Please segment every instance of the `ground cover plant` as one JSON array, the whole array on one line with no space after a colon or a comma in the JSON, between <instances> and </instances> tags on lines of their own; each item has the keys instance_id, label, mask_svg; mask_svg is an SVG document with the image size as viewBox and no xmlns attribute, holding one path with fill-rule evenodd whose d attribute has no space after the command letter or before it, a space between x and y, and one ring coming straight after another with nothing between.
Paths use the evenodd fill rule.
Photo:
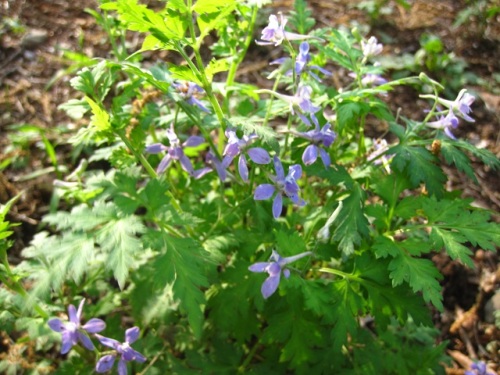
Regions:
<instances>
[{"instance_id":1,"label":"ground cover plant","mask_svg":"<svg viewBox=\"0 0 500 375\"><path fill-rule=\"evenodd\" d=\"M432 328L431 311L442 311L441 275L429 257L443 249L451 258L473 267L470 246L493 252L499 239L499 226L490 220L491 212L474 206L457 191L447 191L444 167L453 166L475 181L471 155L495 170L500 164L493 154L455 136L458 125L475 120L470 108L475 98L463 88L452 101L442 96L443 86L423 73L390 81L374 59L384 47L376 39L355 29L316 28L304 1L297 1L294 14L273 13L254 40L260 2L212 1L170 1L156 11L129 0L102 2L102 20L115 47L112 59L95 59L70 82L80 94L61 107L73 116L91 119L70 139L74 152L106 167L88 170L84 158L77 169L55 181L57 197L66 207L44 216L45 227L23 252L25 260L14 268L7 261L11 224L4 219L13 200L2 209L2 278L5 327L27 328L39 352L53 353L55 347L68 358L49 355L32 371L64 373L117 372L180 373L306 373L443 373L445 343L436 343L437 331ZM238 70L252 42L276 51L280 58L270 63L277 68L267 78L274 83L272 90L235 80ZM403 110L393 114L385 99L388 92L401 85L410 85L429 105L414 121ZM144 40L140 49L128 55L119 38L126 30L142 33ZM387 132L374 139L365 135L366 120L374 117L387 125ZM172 51L173 60L143 64L143 54L156 49ZM347 70L350 83L341 89L328 83L334 68ZM19 364L2 361L3 370L15 372ZM481 363L471 370L485 371Z\"/></svg>"}]
</instances>

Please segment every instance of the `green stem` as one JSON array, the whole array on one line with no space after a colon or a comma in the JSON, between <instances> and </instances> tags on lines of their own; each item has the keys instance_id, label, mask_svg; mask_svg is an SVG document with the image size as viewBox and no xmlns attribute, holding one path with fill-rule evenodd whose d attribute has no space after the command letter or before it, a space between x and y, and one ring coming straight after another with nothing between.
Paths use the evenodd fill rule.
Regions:
<instances>
[{"instance_id":1,"label":"green stem","mask_svg":"<svg viewBox=\"0 0 500 375\"><path fill-rule=\"evenodd\" d=\"M235 77L239 66L243 60L246 55L248 49L253 39L253 33L257 17L258 9L257 7L253 7L249 26L247 34L244 42L243 47L235 59L233 59L230 67L226 81L226 88L230 88L234 83ZM229 107L230 95L231 91L228 89L224 102L224 108L225 112L229 114Z\"/></svg>"},{"instance_id":2,"label":"green stem","mask_svg":"<svg viewBox=\"0 0 500 375\"><path fill-rule=\"evenodd\" d=\"M135 149L131 143L123 132L124 131L117 131L116 133L125 144L129 150L129 151L133 153L137 160L141 163L148 173L152 179L156 179L157 178L157 174L155 171L144 156L144 155L138 152Z\"/></svg>"},{"instance_id":3,"label":"green stem","mask_svg":"<svg viewBox=\"0 0 500 375\"><path fill-rule=\"evenodd\" d=\"M244 361L238 369L238 372L241 373L245 373L245 369L249 364L253 358L259 346L260 342L260 337L255 343L249 352Z\"/></svg>"},{"instance_id":4,"label":"green stem","mask_svg":"<svg viewBox=\"0 0 500 375\"><path fill-rule=\"evenodd\" d=\"M360 121L359 131L358 148L358 157L362 157L366 152L366 147L365 142L364 131L366 116L362 114Z\"/></svg>"},{"instance_id":5,"label":"green stem","mask_svg":"<svg viewBox=\"0 0 500 375\"><path fill-rule=\"evenodd\" d=\"M346 273L342 271L330 268L322 268L318 271L336 275L348 280L355 281L360 283L364 283L366 281L354 275Z\"/></svg>"},{"instance_id":6,"label":"green stem","mask_svg":"<svg viewBox=\"0 0 500 375\"><path fill-rule=\"evenodd\" d=\"M270 98L267 108L266 113L264 120L262 124L263 127L266 127L268 123L272 108L272 104L274 99L274 95L271 95ZM272 89L272 93L267 90L264 92L268 92L271 94L277 90L281 78L281 74L278 74L275 82Z\"/></svg>"}]
</instances>

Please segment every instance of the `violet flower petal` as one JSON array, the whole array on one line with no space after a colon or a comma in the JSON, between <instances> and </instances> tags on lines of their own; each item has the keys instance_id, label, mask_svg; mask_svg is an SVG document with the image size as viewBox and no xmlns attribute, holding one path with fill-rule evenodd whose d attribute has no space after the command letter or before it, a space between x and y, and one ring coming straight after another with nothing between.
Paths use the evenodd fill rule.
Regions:
<instances>
[{"instance_id":1,"label":"violet flower petal","mask_svg":"<svg viewBox=\"0 0 500 375\"><path fill-rule=\"evenodd\" d=\"M48 324L51 329L56 332L62 332L64 329L64 324L61 320L57 318L53 318L48 321Z\"/></svg>"},{"instance_id":2,"label":"violet flower petal","mask_svg":"<svg viewBox=\"0 0 500 375\"><path fill-rule=\"evenodd\" d=\"M88 336L85 333L78 331L76 333L80 342L84 345L83 346L89 350L93 351L95 348L94 344L92 342Z\"/></svg>"},{"instance_id":3,"label":"violet flower petal","mask_svg":"<svg viewBox=\"0 0 500 375\"><path fill-rule=\"evenodd\" d=\"M204 143L205 141L205 139L203 137L199 136L190 136L183 144L184 147L196 147Z\"/></svg>"},{"instance_id":4,"label":"violet flower petal","mask_svg":"<svg viewBox=\"0 0 500 375\"><path fill-rule=\"evenodd\" d=\"M120 359L117 367L118 373L120 375L127 375L127 372L126 361L122 359Z\"/></svg>"},{"instance_id":5,"label":"violet flower petal","mask_svg":"<svg viewBox=\"0 0 500 375\"><path fill-rule=\"evenodd\" d=\"M262 184L258 186L257 186L254 193L254 200L265 200L271 198L275 191L275 189L274 185L270 184Z\"/></svg>"},{"instance_id":6,"label":"violet flower petal","mask_svg":"<svg viewBox=\"0 0 500 375\"><path fill-rule=\"evenodd\" d=\"M261 290L261 292L264 298L265 299L269 298L277 289L279 285L280 279L280 273L278 273L278 274L274 276L270 276L266 279L262 285Z\"/></svg>"},{"instance_id":7,"label":"violet flower petal","mask_svg":"<svg viewBox=\"0 0 500 375\"><path fill-rule=\"evenodd\" d=\"M98 339L101 344L107 346L116 350L121 344L117 340L102 336L98 334L95 334L96 338Z\"/></svg>"},{"instance_id":8,"label":"violet flower petal","mask_svg":"<svg viewBox=\"0 0 500 375\"><path fill-rule=\"evenodd\" d=\"M83 298L79 305L77 310L76 317L76 322L74 323L78 323L79 326L80 320L81 322L83 307L85 302L85 298L84 300Z\"/></svg>"},{"instance_id":9,"label":"violet flower petal","mask_svg":"<svg viewBox=\"0 0 500 375\"><path fill-rule=\"evenodd\" d=\"M105 329L106 325L104 321L100 319L96 318L91 318L86 324L82 326L83 329L90 333L97 333Z\"/></svg>"},{"instance_id":10,"label":"violet flower petal","mask_svg":"<svg viewBox=\"0 0 500 375\"><path fill-rule=\"evenodd\" d=\"M266 164L270 163L271 159L269 153L264 149L260 147L255 147L247 150L247 152L249 156L252 161L258 164Z\"/></svg>"},{"instance_id":11,"label":"violet flower petal","mask_svg":"<svg viewBox=\"0 0 500 375\"><path fill-rule=\"evenodd\" d=\"M68 308L68 315L69 321L79 326L80 320L78 316L77 311L74 305L69 305Z\"/></svg>"},{"instance_id":12,"label":"violet flower petal","mask_svg":"<svg viewBox=\"0 0 500 375\"><path fill-rule=\"evenodd\" d=\"M189 173L191 175L195 174L194 173L194 169L188 157L183 153L182 154L179 160L181 165L182 169Z\"/></svg>"},{"instance_id":13,"label":"violet flower petal","mask_svg":"<svg viewBox=\"0 0 500 375\"><path fill-rule=\"evenodd\" d=\"M273 201L272 210L273 216L276 220L279 216L280 217L282 210L282 194L280 193L278 193L274 199Z\"/></svg>"},{"instance_id":14,"label":"violet flower petal","mask_svg":"<svg viewBox=\"0 0 500 375\"><path fill-rule=\"evenodd\" d=\"M302 156L302 160L305 165L309 165L314 163L316 161L318 154L318 148L316 145L312 144L305 149Z\"/></svg>"},{"instance_id":15,"label":"violet flower petal","mask_svg":"<svg viewBox=\"0 0 500 375\"><path fill-rule=\"evenodd\" d=\"M285 176L283 166L280 160L277 156L274 156L273 160L276 173L277 180L279 181L283 181L285 178Z\"/></svg>"},{"instance_id":16,"label":"violet flower petal","mask_svg":"<svg viewBox=\"0 0 500 375\"><path fill-rule=\"evenodd\" d=\"M139 328L135 326L126 330L125 335L125 341L130 344L131 344L137 340L139 336L140 332Z\"/></svg>"},{"instance_id":17,"label":"violet flower petal","mask_svg":"<svg viewBox=\"0 0 500 375\"><path fill-rule=\"evenodd\" d=\"M244 182L248 182L248 170L246 158L245 158L244 154L240 154L238 164L238 169L240 176Z\"/></svg>"},{"instance_id":18,"label":"violet flower petal","mask_svg":"<svg viewBox=\"0 0 500 375\"><path fill-rule=\"evenodd\" d=\"M266 272L267 267L271 264L268 262L258 262L250 266L249 267L248 269L252 272Z\"/></svg>"},{"instance_id":19,"label":"violet flower petal","mask_svg":"<svg viewBox=\"0 0 500 375\"><path fill-rule=\"evenodd\" d=\"M171 157L170 154L167 153L163 158L159 164L157 168L157 173L160 174L164 172L168 167L171 161Z\"/></svg>"},{"instance_id":20,"label":"violet flower petal","mask_svg":"<svg viewBox=\"0 0 500 375\"><path fill-rule=\"evenodd\" d=\"M99 373L103 373L109 371L113 367L115 359L115 355L106 355L100 358L96 365L95 371Z\"/></svg>"},{"instance_id":21,"label":"violet flower petal","mask_svg":"<svg viewBox=\"0 0 500 375\"><path fill-rule=\"evenodd\" d=\"M68 331L63 331L61 340L62 342L61 350L61 354L67 354L72 347L72 346L76 344L75 339L74 341L72 332Z\"/></svg>"},{"instance_id":22,"label":"violet flower petal","mask_svg":"<svg viewBox=\"0 0 500 375\"><path fill-rule=\"evenodd\" d=\"M147 153L156 154L164 151L168 149L168 147L160 143L156 143L146 147L145 150Z\"/></svg>"}]
</instances>

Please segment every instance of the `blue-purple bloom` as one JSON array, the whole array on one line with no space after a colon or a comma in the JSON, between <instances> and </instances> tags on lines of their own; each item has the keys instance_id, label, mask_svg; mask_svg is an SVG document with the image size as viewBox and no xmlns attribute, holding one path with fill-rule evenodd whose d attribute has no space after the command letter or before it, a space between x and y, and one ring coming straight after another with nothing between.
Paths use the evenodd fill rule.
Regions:
<instances>
[{"instance_id":1,"label":"blue-purple bloom","mask_svg":"<svg viewBox=\"0 0 500 375\"><path fill-rule=\"evenodd\" d=\"M297 88L297 92L294 96L280 94L274 91L264 89L257 92L262 92L269 93L284 101L288 103L292 114L295 114L294 108L298 108L300 110L298 115L301 119L306 125L310 126L312 125L306 115L310 115L311 119L314 124L317 124L317 120L314 114L320 110L321 108L313 104L311 100L312 88L307 85L302 85Z\"/></svg>"},{"instance_id":2,"label":"blue-purple bloom","mask_svg":"<svg viewBox=\"0 0 500 375\"><path fill-rule=\"evenodd\" d=\"M88 336L88 332L92 334L102 331L105 327L105 322L100 319L94 318L90 320L83 326L79 323L81 321L83 306L86 299L82 299L77 310L74 305L69 305L68 310L68 316L69 320L68 322L64 322L57 318L54 318L48 321L48 324L51 329L62 334L62 341L61 354L65 354L69 352L70 349L80 341L83 345L83 346L89 350L94 350L95 348L92 342Z\"/></svg>"},{"instance_id":3,"label":"blue-purple bloom","mask_svg":"<svg viewBox=\"0 0 500 375\"><path fill-rule=\"evenodd\" d=\"M495 375L493 371L488 371L486 364L482 361L474 363L473 363L470 368L472 370L465 371L465 375Z\"/></svg>"},{"instance_id":4,"label":"blue-purple bloom","mask_svg":"<svg viewBox=\"0 0 500 375\"><path fill-rule=\"evenodd\" d=\"M268 26L263 29L261 37L262 41L256 41L257 44L262 45L272 45L277 46L281 44L284 40L302 40L306 39L311 38L310 36L293 33L285 31L285 26L288 20L280 13L280 19L275 15L270 15L269 20Z\"/></svg>"},{"instance_id":5,"label":"blue-purple bloom","mask_svg":"<svg viewBox=\"0 0 500 375\"><path fill-rule=\"evenodd\" d=\"M276 193L273 203L272 208L273 217L276 219L280 216L283 204L283 193L292 200L292 202L300 206L305 205L305 201L299 197L299 187L296 181L301 177L302 171L302 167L298 164L290 166L288 174L285 178L284 170L281 162L276 155L273 160L276 172L276 176L270 176L274 184L262 184L256 187L254 194L254 200L266 200L272 197Z\"/></svg>"},{"instance_id":6,"label":"blue-purple bloom","mask_svg":"<svg viewBox=\"0 0 500 375\"><path fill-rule=\"evenodd\" d=\"M171 145L167 146L160 143L153 144L146 147L145 151L152 154L156 154L164 151L168 151L163 158L157 168L157 173L163 173L168 167L173 159L180 162L182 168L192 176L196 176L194 169L188 157L184 154L183 147L194 147L198 146L204 142L204 138L199 136L191 136L182 144L174 131L173 124L169 130L168 128L166 134Z\"/></svg>"},{"instance_id":7,"label":"blue-purple bloom","mask_svg":"<svg viewBox=\"0 0 500 375\"><path fill-rule=\"evenodd\" d=\"M311 57L309 51L310 47L308 42L301 42L299 49L299 53L296 58L295 63L295 72L298 76L303 72L305 72L318 82L321 82L321 80L316 73L311 70L316 70L328 76L333 75L330 72L318 66L314 65L307 65L311 61ZM272 64L284 64L292 60L289 58L281 58L269 63ZM292 71L291 69L285 74L291 75Z\"/></svg>"},{"instance_id":8,"label":"blue-purple bloom","mask_svg":"<svg viewBox=\"0 0 500 375\"><path fill-rule=\"evenodd\" d=\"M138 339L139 335L139 327L133 327L125 331L125 343L120 343L119 341L99 335L96 336L100 342L104 345L114 349L114 353L105 355L99 359L96 365L96 372L101 373L107 372L113 367L116 357L120 354L120 359L118 363L118 375L127 375L127 362L134 361L145 362L146 358L140 353L133 349L130 345Z\"/></svg>"},{"instance_id":9,"label":"blue-purple bloom","mask_svg":"<svg viewBox=\"0 0 500 375\"><path fill-rule=\"evenodd\" d=\"M367 42L361 40L361 44L363 55L366 59L367 58L374 56L375 56L381 53L383 49L383 45L379 43L378 44L377 38L373 36L369 38Z\"/></svg>"},{"instance_id":10,"label":"blue-purple bloom","mask_svg":"<svg viewBox=\"0 0 500 375\"><path fill-rule=\"evenodd\" d=\"M192 105L196 106L205 112L209 113L210 111L198 98L204 94L204 90L198 85L192 82L185 81L187 82L173 83L172 87L173 86L178 94L188 103Z\"/></svg>"},{"instance_id":11,"label":"blue-purple bloom","mask_svg":"<svg viewBox=\"0 0 500 375\"><path fill-rule=\"evenodd\" d=\"M447 99L438 98L438 102L444 106L448 108L456 115L460 117L469 122L475 122L475 120L469 116L471 109L470 107L474 101L475 97L467 93L467 89L462 89L454 101L446 100Z\"/></svg>"},{"instance_id":12,"label":"blue-purple bloom","mask_svg":"<svg viewBox=\"0 0 500 375\"><path fill-rule=\"evenodd\" d=\"M252 272L267 272L269 275L262 285L261 292L264 298L265 299L269 298L278 288L282 272L287 279L290 275L290 271L285 267L286 265L313 253L310 252L304 252L294 256L282 258L274 249L269 262L259 262L252 265L248 268Z\"/></svg>"},{"instance_id":13,"label":"blue-purple bloom","mask_svg":"<svg viewBox=\"0 0 500 375\"><path fill-rule=\"evenodd\" d=\"M299 132L294 134L300 137L308 140L312 143L306 147L302 156L302 160L306 166L315 162L319 154L325 167L327 167L332 163L329 155L325 149L326 148L330 147L336 138L336 133L330 129L331 125L327 123L320 129L319 125L315 125L315 129L305 132Z\"/></svg>"},{"instance_id":14,"label":"blue-purple bloom","mask_svg":"<svg viewBox=\"0 0 500 375\"><path fill-rule=\"evenodd\" d=\"M389 148L387 141L384 139L380 139L378 140L374 140L373 144L375 149L367 156L367 161L373 161L374 164L378 165L382 165L389 174L391 171L390 166L390 162L394 155L385 155Z\"/></svg>"},{"instance_id":15,"label":"blue-purple bloom","mask_svg":"<svg viewBox=\"0 0 500 375\"><path fill-rule=\"evenodd\" d=\"M452 139L456 139L456 138L451 131L451 129L457 129L459 122L458 118L454 114L451 108L446 116L441 116L439 120L431 122L426 123L425 125L432 128L436 129L443 130L448 137Z\"/></svg>"},{"instance_id":16,"label":"blue-purple bloom","mask_svg":"<svg viewBox=\"0 0 500 375\"><path fill-rule=\"evenodd\" d=\"M236 156L239 155L238 168L239 173L243 181L248 182L248 168L245 153L247 153L251 160L257 164L268 164L271 160L269 153L264 149L260 147L249 147L254 140L258 138L256 134L248 135L250 136L245 135L240 139L236 134L236 130L229 129L225 131L225 133L228 139L228 143L225 148L223 155L225 156L223 162L224 165L229 165Z\"/></svg>"},{"instance_id":17,"label":"blue-purple bloom","mask_svg":"<svg viewBox=\"0 0 500 375\"><path fill-rule=\"evenodd\" d=\"M208 166L204 168L194 171L194 177L198 179L210 172L214 170L216 171L222 183L226 179L227 175L227 171L226 170L230 162L231 161L225 158L221 161L212 150L208 150L210 151L206 154L205 161Z\"/></svg>"}]
</instances>

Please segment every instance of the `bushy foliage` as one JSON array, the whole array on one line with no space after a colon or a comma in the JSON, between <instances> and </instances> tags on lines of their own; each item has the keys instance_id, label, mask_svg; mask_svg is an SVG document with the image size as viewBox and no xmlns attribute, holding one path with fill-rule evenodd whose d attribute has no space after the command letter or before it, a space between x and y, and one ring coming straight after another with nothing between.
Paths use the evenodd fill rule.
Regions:
<instances>
[{"instance_id":1,"label":"bushy foliage","mask_svg":"<svg viewBox=\"0 0 500 375\"><path fill-rule=\"evenodd\" d=\"M474 97L463 90L453 102L440 97L441 85L423 74L389 82L374 60L383 48L375 38L362 37L357 31L316 28L304 1L299 0L289 24L283 14L271 15L255 47L254 33L262 0L169 0L162 10L152 10L134 0L103 1L100 9L116 16L115 27L140 33L144 37L141 49L124 58L96 59L70 82L81 95L62 106L70 115L90 119L70 140L74 147L87 152L89 160L65 180L56 182L58 193L72 208L44 216L45 227L23 253L25 261L11 270L5 256L7 246L2 242L2 303L2 330L26 329L42 360L38 365L58 374L84 374L109 371L116 363L120 375L131 369L140 374L241 373L443 374L444 343L437 343L429 309L443 310L439 271L429 257L440 250L470 267L473 248L493 250L500 241L500 228L490 220L490 213L446 188L447 176L442 167L452 165L475 181L471 155L498 170L500 163L493 154L454 137L453 130L462 121L473 121L470 110ZM268 89L236 81L248 48L275 49L283 58L274 62ZM430 105L418 122L405 117L405 109L396 117L387 102L387 93L400 85L412 85ZM145 52L167 50L183 62L143 60ZM375 140L365 135L367 121L384 123L388 131ZM344 87L334 86L331 74L340 67L350 72ZM67 358L50 355L61 343ZM107 169L84 168L97 160ZM1 368L13 372L5 360Z\"/></svg>"}]
</instances>

